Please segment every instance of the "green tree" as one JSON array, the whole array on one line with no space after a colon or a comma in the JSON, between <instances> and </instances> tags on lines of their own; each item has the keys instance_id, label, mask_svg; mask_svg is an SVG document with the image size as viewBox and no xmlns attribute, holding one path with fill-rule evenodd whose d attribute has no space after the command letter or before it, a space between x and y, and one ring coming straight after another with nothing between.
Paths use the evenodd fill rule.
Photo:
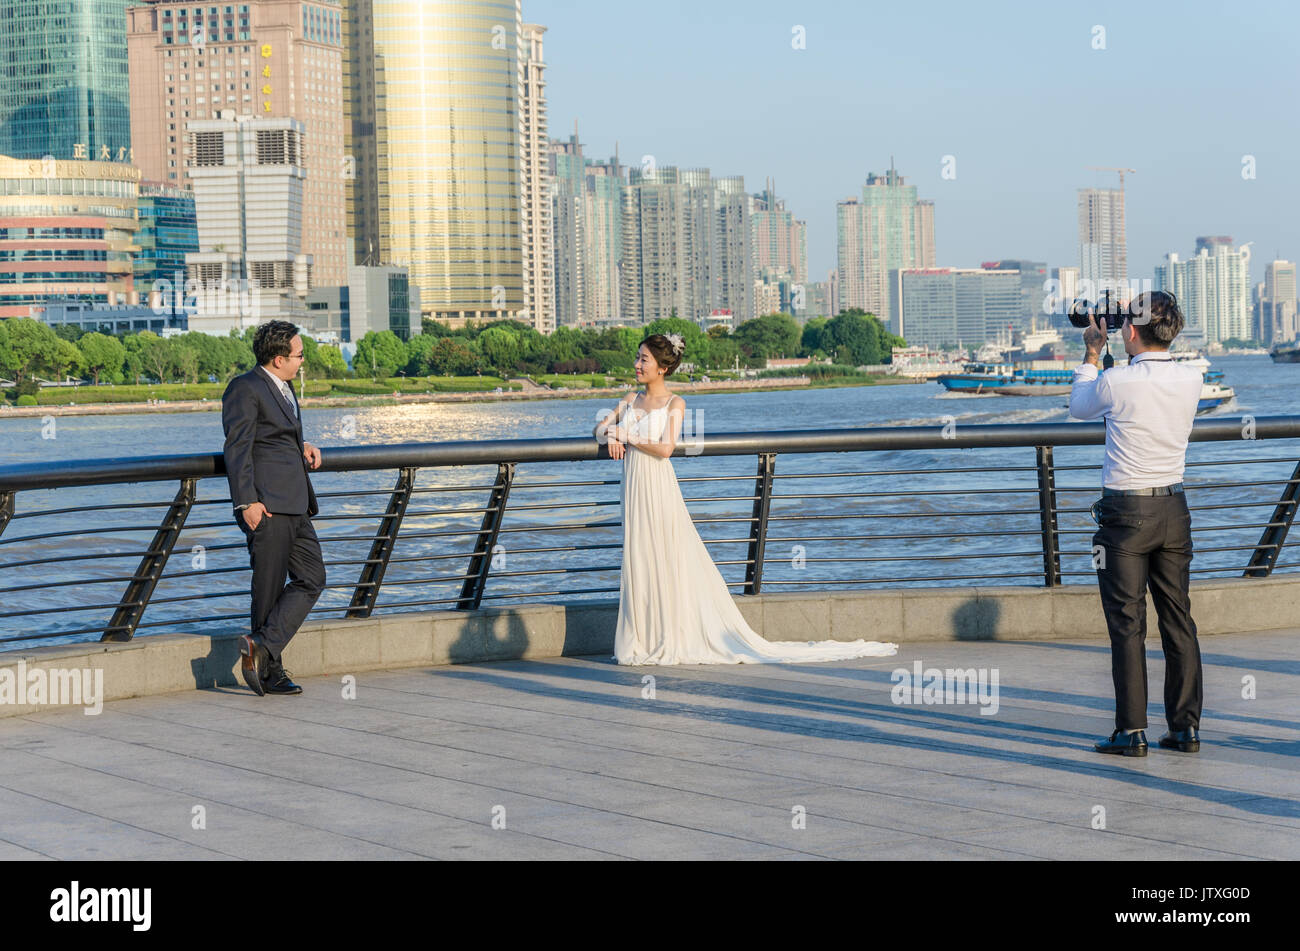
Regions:
<instances>
[{"instance_id":1,"label":"green tree","mask_svg":"<svg viewBox=\"0 0 1300 951\"><path fill-rule=\"evenodd\" d=\"M801 340L801 356L813 356L816 352L826 352L825 340L826 328L830 318L825 317L817 317L809 320L803 325Z\"/></svg>"},{"instance_id":2,"label":"green tree","mask_svg":"<svg viewBox=\"0 0 1300 951\"><path fill-rule=\"evenodd\" d=\"M425 363L420 370L421 374L440 375L469 375L481 371L481 358L477 355L463 342L463 338L446 337L437 340L433 348L428 352Z\"/></svg>"},{"instance_id":3,"label":"green tree","mask_svg":"<svg viewBox=\"0 0 1300 951\"><path fill-rule=\"evenodd\" d=\"M451 336L453 332L448 324L436 320L427 316L423 316L421 320L423 335L429 335L435 337L444 337Z\"/></svg>"},{"instance_id":4,"label":"green tree","mask_svg":"<svg viewBox=\"0 0 1300 951\"><path fill-rule=\"evenodd\" d=\"M178 372L180 354L173 340L161 338L149 333L150 339L144 340L139 351L145 372L151 375L159 384L171 382ZM147 332L142 332L139 336L144 337Z\"/></svg>"},{"instance_id":5,"label":"green tree","mask_svg":"<svg viewBox=\"0 0 1300 951\"><path fill-rule=\"evenodd\" d=\"M887 341L894 339L874 316L858 309L849 309L842 312L826 324L821 349L835 354L835 362L856 366L880 364L889 353Z\"/></svg>"},{"instance_id":6,"label":"green tree","mask_svg":"<svg viewBox=\"0 0 1300 951\"><path fill-rule=\"evenodd\" d=\"M15 383L20 385L41 373L50 372L59 353L59 346L62 341L49 326L31 318L10 318L4 321L8 331L8 355L6 359L7 372L13 374Z\"/></svg>"},{"instance_id":7,"label":"green tree","mask_svg":"<svg viewBox=\"0 0 1300 951\"><path fill-rule=\"evenodd\" d=\"M98 385L105 376L110 383L120 379L127 350L117 338L93 331L82 337L78 344L85 359L86 370L92 375L94 384Z\"/></svg>"},{"instance_id":8,"label":"green tree","mask_svg":"<svg viewBox=\"0 0 1300 951\"><path fill-rule=\"evenodd\" d=\"M505 374L513 371L517 362L521 359L523 352L522 344L516 333L504 326L497 325L486 328L477 336L477 342L485 359L492 367Z\"/></svg>"},{"instance_id":9,"label":"green tree","mask_svg":"<svg viewBox=\"0 0 1300 951\"><path fill-rule=\"evenodd\" d=\"M738 362L743 365L747 365L748 360L741 350L741 346L736 336L729 334L725 336L717 336L712 338L709 345L709 359L706 365L711 368L731 368Z\"/></svg>"},{"instance_id":10,"label":"green tree","mask_svg":"<svg viewBox=\"0 0 1300 951\"><path fill-rule=\"evenodd\" d=\"M425 334L413 335L406 343L405 341L406 359L405 369L408 374L414 376L428 374L428 355L440 338Z\"/></svg>"},{"instance_id":11,"label":"green tree","mask_svg":"<svg viewBox=\"0 0 1300 951\"><path fill-rule=\"evenodd\" d=\"M182 382L194 384L199 383L200 365L200 351L194 347L181 341L173 341L175 366L177 374Z\"/></svg>"},{"instance_id":12,"label":"green tree","mask_svg":"<svg viewBox=\"0 0 1300 951\"><path fill-rule=\"evenodd\" d=\"M748 348L753 357L764 360L777 356L793 356L799 351L801 335L798 324L791 316L781 313L774 313L744 322L736 330L734 336L742 347Z\"/></svg>"},{"instance_id":13,"label":"green tree","mask_svg":"<svg viewBox=\"0 0 1300 951\"><path fill-rule=\"evenodd\" d=\"M357 347L353 362L353 370L360 376L370 373L376 378L382 379L394 376L398 370L404 368L407 361L405 344L391 331L386 330L379 332L370 331L357 342Z\"/></svg>"},{"instance_id":14,"label":"green tree","mask_svg":"<svg viewBox=\"0 0 1300 951\"><path fill-rule=\"evenodd\" d=\"M129 380L132 384L139 385L144 374L144 362L140 352L128 350L123 363L123 378Z\"/></svg>"},{"instance_id":15,"label":"green tree","mask_svg":"<svg viewBox=\"0 0 1300 951\"><path fill-rule=\"evenodd\" d=\"M550 363L569 362L583 358L589 354L589 348L585 346L587 336L583 331L572 327L562 326L557 328L545 341L546 347L546 355Z\"/></svg>"},{"instance_id":16,"label":"green tree","mask_svg":"<svg viewBox=\"0 0 1300 951\"><path fill-rule=\"evenodd\" d=\"M339 348L332 345L320 345L318 349L319 362L324 369L324 377L331 379L342 379L347 373L347 364Z\"/></svg>"},{"instance_id":17,"label":"green tree","mask_svg":"<svg viewBox=\"0 0 1300 951\"><path fill-rule=\"evenodd\" d=\"M8 327L9 319L0 319L0 377L4 377L14 373L14 357Z\"/></svg>"},{"instance_id":18,"label":"green tree","mask_svg":"<svg viewBox=\"0 0 1300 951\"><path fill-rule=\"evenodd\" d=\"M85 359L79 347L74 343L66 339L60 338L50 359L49 363L52 376L61 383L67 376L74 375L80 377L85 370Z\"/></svg>"}]
</instances>

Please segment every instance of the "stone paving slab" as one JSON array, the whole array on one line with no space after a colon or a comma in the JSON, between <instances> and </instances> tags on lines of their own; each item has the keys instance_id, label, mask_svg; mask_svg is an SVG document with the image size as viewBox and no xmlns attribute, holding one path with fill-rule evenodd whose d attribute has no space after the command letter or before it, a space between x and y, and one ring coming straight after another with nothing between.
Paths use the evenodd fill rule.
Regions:
<instances>
[{"instance_id":1,"label":"stone paving slab","mask_svg":"<svg viewBox=\"0 0 1300 951\"><path fill-rule=\"evenodd\" d=\"M600 656L357 673L355 698L345 698L340 677L305 678L303 697L255 697L244 689L221 688L110 702L98 717L63 708L0 720L0 859L255 859L268 856L331 859L1298 859L1300 846L1300 629L1201 638L1206 677L1202 753L1192 756L1153 748L1147 759L1102 758L1090 748L1113 724L1108 645L1103 641L905 643L898 656L827 665L621 668ZM997 713L981 716L979 704L895 704L891 671L924 667L997 670ZM1151 743L1165 729L1159 695L1164 663L1157 648L1149 653Z\"/></svg>"}]
</instances>

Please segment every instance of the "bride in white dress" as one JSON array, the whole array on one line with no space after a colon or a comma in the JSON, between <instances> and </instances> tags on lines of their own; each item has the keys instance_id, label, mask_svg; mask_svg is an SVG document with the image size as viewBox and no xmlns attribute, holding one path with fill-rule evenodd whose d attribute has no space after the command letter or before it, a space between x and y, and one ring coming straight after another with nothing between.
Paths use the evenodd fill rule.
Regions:
<instances>
[{"instance_id":1,"label":"bride in white dress","mask_svg":"<svg viewBox=\"0 0 1300 951\"><path fill-rule=\"evenodd\" d=\"M895 654L898 645L871 641L769 642L748 627L690 518L670 458L682 433L685 401L667 390L664 380L679 364L685 348L679 335L652 335L641 343L635 363L637 380L645 385L644 391L630 393L595 427L594 436L608 444L611 458L622 460L621 505L624 534L619 609L615 639L615 660L622 665L652 665L823 662Z\"/></svg>"}]
</instances>

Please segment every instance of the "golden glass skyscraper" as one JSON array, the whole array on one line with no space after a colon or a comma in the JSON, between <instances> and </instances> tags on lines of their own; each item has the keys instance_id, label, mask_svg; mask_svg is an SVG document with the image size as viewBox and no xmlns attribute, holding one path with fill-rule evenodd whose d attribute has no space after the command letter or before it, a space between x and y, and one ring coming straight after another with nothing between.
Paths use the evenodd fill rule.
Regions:
<instances>
[{"instance_id":1,"label":"golden glass skyscraper","mask_svg":"<svg viewBox=\"0 0 1300 951\"><path fill-rule=\"evenodd\" d=\"M355 166L349 171L348 215L358 263L405 265L421 293L423 312L440 319L512 317L524 308L520 210L519 93L522 80L522 18L518 0L345 0L345 93L347 152Z\"/></svg>"}]
</instances>

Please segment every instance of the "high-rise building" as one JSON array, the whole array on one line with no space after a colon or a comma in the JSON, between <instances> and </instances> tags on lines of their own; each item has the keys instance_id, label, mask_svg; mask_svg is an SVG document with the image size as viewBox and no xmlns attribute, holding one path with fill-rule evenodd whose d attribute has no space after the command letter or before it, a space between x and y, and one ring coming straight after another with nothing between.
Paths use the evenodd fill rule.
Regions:
<instances>
[{"instance_id":1,"label":"high-rise building","mask_svg":"<svg viewBox=\"0 0 1300 951\"><path fill-rule=\"evenodd\" d=\"M1230 236L1218 235L1220 236L1197 236L1196 243L1195 253L1198 254L1203 250L1212 255L1216 253L1219 248L1232 250L1233 240Z\"/></svg>"},{"instance_id":2,"label":"high-rise building","mask_svg":"<svg viewBox=\"0 0 1300 951\"><path fill-rule=\"evenodd\" d=\"M298 120L241 117L233 119L190 121L188 133L200 251L186 255L188 278L200 284L200 305L190 321L191 329L220 334L276 318L300 320L304 310L302 302L312 285L312 257L302 251L305 173L303 154L304 128Z\"/></svg>"},{"instance_id":3,"label":"high-rise building","mask_svg":"<svg viewBox=\"0 0 1300 951\"><path fill-rule=\"evenodd\" d=\"M540 333L549 334L556 329L551 181L550 177L543 36L547 28L536 24L524 24L521 41L526 52L520 61L520 179L524 304L525 316Z\"/></svg>"},{"instance_id":4,"label":"high-rise building","mask_svg":"<svg viewBox=\"0 0 1300 951\"><path fill-rule=\"evenodd\" d=\"M136 210L140 173L134 166L112 162L63 161L51 159L31 160L0 156L0 276L0 318L30 316L32 306L55 300L87 303L136 304L134 279L135 236L138 228Z\"/></svg>"},{"instance_id":5,"label":"high-rise building","mask_svg":"<svg viewBox=\"0 0 1300 951\"><path fill-rule=\"evenodd\" d=\"M724 311L741 321L750 318L754 309L754 272L749 199L741 177L713 179L708 169L684 169L664 166L632 170L625 194L622 287L623 314L631 324L639 324L674 315L702 324L711 313Z\"/></svg>"},{"instance_id":6,"label":"high-rise building","mask_svg":"<svg viewBox=\"0 0 1300 951\"><path fill-rule=\"evenodd\" d=\"M770 182L764 192L755 195L752 216L755 265L759 273L774 278L785 277L798 285L808 281L806 239L807 223L796 219L785 207L784 201L776 197Z\"/></svg>"},{"instance_id":7,"label":"high-rise building","mask_svg":"<svg viewBox=\"0 0 1300 951\"><path fill-rule=\"evenodd\" d=\"M135 288L143 301L156 291L167 296L167 300L160 303L183 306L187 254L199 251L198 229L193 192L153 182L142 182L139 191L137 243L139 250L135 260Z\"/></svg>"},{"instance_id":8,"label":"high-rise building","mask_svg":"<svg viewBox=\"0 0 1300 951\"><path fill-rule=\"evenodd\" d=\"M1060 329L1071 326L1068 319L1068 313L1074 301L1079 297L1080 287L1080 269L1076 266L1051 267L1049 282L1041 298L1041 313L1049 315L1046 325Z\"/></svg>"},{"instance_id":9,"label":"high-rise building","mask_svg":"<svg viewBox=\"0 0 1300 951\"><path fill-rule=\"evenodd\" d=\"M516 317L525 307L520 190L519 96L523 31L519 0L420 0L349 0L344 10L346 151L356 159L356 177L348 182L348 218L359 262L408 266L426 312L443 321Z\"/></svg>"},{"instance_id":10,"label":"high-rise building","mask_svg":"<svg viewBox=\"0 0 1300 951\"><path fill-rule=\"evenodd\" d=\"M1259 315L1255 339L1266 346L1295 341L1300 335L1300 321L1297 314L1297 263L1278 259L1271 262L1265 267L1265 279L1260 289L1259 300Z\"/></svg>"},{"instance_id":11,"label":"high-rise building","mask_svg":"<svg viewBox=\"0 0 1300 951\"><path fill-rule=\"evenodd\" d=\"M891 330L906 339L909 345L937 348L970 347L998 338L1019 317L1023 303L1020 275L1018 271L950 268L899 269L893 276L894 298L891 307Z\"/></svg>"},{"instance_id":12,"label":"high-rise building","mask_svg":"<svg viewBox=\"0 0 1300 951\"><path fill-rule=\"evenodd\" d=\"M1019 272L1021 289L1021 309L1019 317L1014 321L1014 330L1024 332L1050 326L1051 321L1043 306L1044 298L1050 289L1048 271L1045 262L1017 259L1002 259L1004 260L983 263L982 268L989 270L1013 270Z\"/></svg>"},{"instance_id":13,"label":"high-rise building","mask_svg":"<svg viewBox=\"0 0 1300 951\"><path fill-rule=\"evenodd\" d=\"M550 142L550 170L553 192L553 228L557 323L561 325L613 326L621 321L620 267L623 255L623 207L626 177L617 157L603 163L585 159L576 132L569 140Z\"/></svg>"},{"instance_id":14,"label":"high-rise building","mask_svg":"<svg viewBox=\"0 0 1300 951\"><path fill-rule=\"evenodd\" d=\"M1080 252L1080 293L1094 301L1104 290L1126 299L1129 295L1127 265L1125 219L1125 199L1123 189L1093 189L1078 189L1078 237Z\"/></svg>"},{"instance_id":15,"label":"high-rise building","mask_svg":"<svg viewBox=\"0 0 1300 951\"><path fill-rule=\"evenodd\" d=\"M905 185L905 179L892 168L884 175L869 174L860 197L840 202L837 207L837 233L840 306L844 309L858 308L879 315L887 314L890 306L889 275L891 271L933 266L935 259L933 202L918 200L916 187Z\"/></svg>"},{"instance_id":16,"label":"high-rise building","mask_svg":"<svg viewBox=\"0 0 1300 951\"><path fill-rule=\"evenodd\" d=\"M0 6L0 154L21 158L133 162L129 110L129 86L125 36L125 10L130 0L6 0Z\"/></svg>"},{"instance_id":17,"label":"high-rise building","mask_svg":"<svg viewBox=\"0 0 1300 951\"><path fill-rule=\"evenodd\" d=\"M752 197L745 192L743 176L731 176L712 180L713 221L709 274L710 310L722 309L731 311L739 317L738 323L758 315L755 297L755 270L751 213ZM776 308L780 309L780 294Z\"/></svg>"},{"instance_id":18,"label":"high-rise building","mask_svg":"<svg viewBox=\"0 0 1300 951\"><path fill-rule=\"evenodd\" d=\"M585 165L586 215L584 285L585 319L598 326L622 324L622 307L620 271L624 257L623 243L624 231L623 217L625 192L627 187L626 172L615 155L606 162L588 160Z\"/></svg>"},{"instance_id":19,"label":"high-rise building","mask_svg":"<svg viewBox=\"0 0 1300 951\"><path fill-rule=\"evenodd\" d=\"M187 151L188 122L231 115L294 119L304 126L304 186L303 249L314 258L315 281L324 284L345 284L348 259L345 186L352 169L344 150L342 65L343 27L339 0L247 0L241 3L199 5L179 0L141 0L126 12L131 81L131 127L137 158L146 179L188 189L194 156Z\"/></svg>"},{"instance_id":20,"label":"high-rise building","mask_svg":"<svg viewBox=\"0 0 1300 951\"><path fill-rule=\"evenodd\" d=\"M1251 338L1251 289L1249 279L1249 244L1233 249L1229 238L1226 243L1218 240L1200 246L1198 253L1189 260L1180 260L1176 253L1166 254L1165 263L1155 268L1155 290L1171 291L1177 298L1185 319L1184 338L1210 344L1234 338L1243 340Z\"/></svg>"},{"instance_id":21,"label":"high-rise building","mask_svg":"<svg viewBox=\"0 0 1300 951\"><path fill-rule=\"evenodd\" d=\"M548 169L552 185L552 235L554 258L555 305L557 325L572 326L582 323L585 315L586 271L586 196L582 149L575 130L569 141L552 140L548 146Z\"/></svg>"},{"instance_id":22,"label":"high-rise building","mask_svg":"<svg viewBox=\"0 0 1300 951\"><path fill-rule=\"evenodd\" d=\"M782 312L782 299L781 288L778 283L761 280L755 281L754 289L755 305L751 318Z\"/></svg>"},{"instance_id":23,"label":"high-rise building","mask_svg":"<svg viewBox=\"0 0 1300 951\"><path fill-rule=\"evenodd\" d=\"M691 264L688 242L691 235L687 205L689 192L675 167L657 167L652 169L631 168L624 204L624 262L622 270L622 296L624 317L633 326L672 316L694 319L709 312L707 306L701 307L695 287L697 271Z\"/></svg>"}]
</instances>

